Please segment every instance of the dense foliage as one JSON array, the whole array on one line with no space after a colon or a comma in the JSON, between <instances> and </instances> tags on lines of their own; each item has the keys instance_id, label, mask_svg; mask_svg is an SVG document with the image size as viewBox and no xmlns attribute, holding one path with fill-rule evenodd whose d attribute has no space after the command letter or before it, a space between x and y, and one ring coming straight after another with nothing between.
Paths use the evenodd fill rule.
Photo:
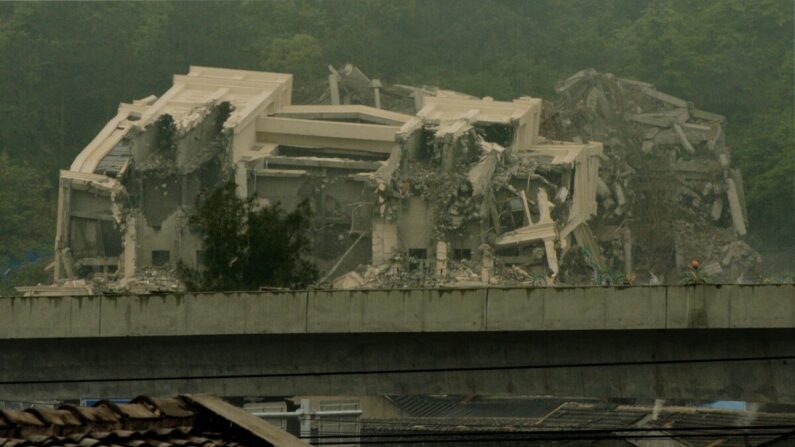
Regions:
<instances>
[{"instance_id":1,"label":"dense foliage","mask_svg":"<svg viewBox=\"0 0 795 447\"><path fill-rule=\"evenodd\" d=\"M728 116L728 141L743 172L754 240L790 254L795 250L795 173L793 7L792 0L455 0L281 0L248 2L118 2L0 3L0 151L16 166L29 165L48 179L0 171L4 194L13 191L13 209L0 205L0 221L6 222L42 211L40 193L28 193L32 177L40 189L54 186L58 168L63 170L114 113L118 103L167 90L173 73L186 73L189 64L294 72L297 96L308 95L325 77L327 64L355 63L370 75L393 82L432 84L502 99L525 95L552 97L553 83L587 67L655 83L660 90L694 101L701 108ZM4 227L0 246L19 255L52 238L53 227L41 228L16 223Z\"/></svg>"},{"instance_id":2,"label":"dense foliage","mask_svg":"<svg viewBox=\"0 0 795 447\"><path fill-rule=\"evenodd\" d=\"M48 180L36 169L24 163L12 161L7 154L0 153L0 295L13 292L13 285L22 284L21 280L32 280L24 284L34 284L46 278L24 268L31 264L39 265L39 272L42 268L40 259L52 248L42 236L55 230L52 218L55 202L55 198Z\"/></svg>"},{"instance_id":3,"label":"dense foliage","mask_svg":"<svg viewBox=\"0 0 795 447\"><path fill-rule=\"evenodd\" d=\"M288 214L278 204L265 207L259 206L257 197L242 199L237 196L235 182L227 182L216 188L199 201L197 213L191 217L191 223L198 232L203 235L204 250L203 269L195 272L181 265L182 276L189 287L204 290L256 290L262 287L281 287L298 288L307 286L317 279L317 271L307 259L311 245L309 234L311 227L311 210L305 201Z\"/></svg>"}]
</instances>

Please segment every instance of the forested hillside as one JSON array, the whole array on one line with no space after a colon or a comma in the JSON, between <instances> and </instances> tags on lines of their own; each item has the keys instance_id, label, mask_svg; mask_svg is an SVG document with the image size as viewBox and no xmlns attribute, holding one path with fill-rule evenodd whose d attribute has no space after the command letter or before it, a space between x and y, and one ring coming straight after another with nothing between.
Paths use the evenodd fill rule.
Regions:
<instances>
[{"instance_id":1,"label":"forested hillside","mask_svg":"<svg viewBox=\"0 0 795 447\"><path fill-rule=\"evenodd\" d=\"M293 72L299 96L303 86L324 81L328 64L354 63L369 75L393 82L434 85L502 99L525 95L552 97L554 83L586 67L654 83L660 90L694 101L700 108L728 116L728 143L744 175L749 207L751 239L762 252L795 253L795 126L793 4L792 0L450 0L446 1L416 0L309 0L303 1L80 3L0 3L0 282L19 281L26 265L47 257L54 231L55 189L58 169L64 169L114 113L118 103L167 90L173 73L185 73L190 64Z\"/></svg>"}]
</instances>

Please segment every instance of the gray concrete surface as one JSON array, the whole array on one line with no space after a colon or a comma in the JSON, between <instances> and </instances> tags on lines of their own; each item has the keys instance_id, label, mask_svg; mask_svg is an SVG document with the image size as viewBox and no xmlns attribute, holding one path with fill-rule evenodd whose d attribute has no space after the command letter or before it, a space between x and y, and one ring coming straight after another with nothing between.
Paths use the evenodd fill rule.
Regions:
<instances>
[{"instance_id":1,"label":"gray concrete surface","mask_svg":"<svg viewBox=\"0 0 795 447\"><path fill-rule=\"evenodd\" d=\"M208 335L433 332L463 332L664 329L769 328L795 328L795 285L745 286L707 286L692 287L647 287L613 288L592 287L519 289L501 288L453 290L401 290L319 291L280 293L215 293L124 296L43 297L0 298L0 339Z\"/></svg>"},{"instance_id":2,"label":"gray concrete surface","mask_svg":"<svg viewBox=\"0 0 795 447\"><path fill-rule=\"evenodd\" d=\"M795 286L702 286L678 287L376 291L320 291L283 294L255 293L143 296L0 299L0 399L111 397L206 392L224 395L445 394L493 393L681 399L721 399L795 403L795 361L760 357L795 356ZM752 361L704 362L694 360L756 358ZM427 368L447 371L416 372ZM495 366L498 370L470 370Z\"/></svg>"}]
</instances>

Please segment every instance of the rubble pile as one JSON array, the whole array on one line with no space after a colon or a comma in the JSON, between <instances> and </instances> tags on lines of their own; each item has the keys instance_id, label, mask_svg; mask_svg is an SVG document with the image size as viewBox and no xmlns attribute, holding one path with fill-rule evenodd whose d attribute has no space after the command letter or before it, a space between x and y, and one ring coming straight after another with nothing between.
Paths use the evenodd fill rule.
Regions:
<instances>
[{"instance_id":1,"label":"rubble pile","mask_svg":"<svg viewBox=\"0 0 795 447\"><path fill-rule=\"evenodd\" d=\"M516 286L554 286L554 280L542 273L531 273L516 265L507 265L497 260L490 266L474 260L447 260L446 270L438 274L420 269L403 269L404 259L395 256L390 263L377 266L368 265L340 276L327 286L337 289L353 289L366 288L391 289L455 287L455 288L480 287L487 285ZM418 262L415 258L408 262Z\"/></svg>"},{"instance_id":2,"label":"rubble pile","mask_svg":"<svg viewBox=\"0 0 795 447\"><path fill-rule=\"evenodd\" d=\"M352 64L347 64L338 69L329 65L329 87L319 96L308 102L314 104L359 104L376 105L376 107L397 112L412 114L416 111L418 102L421 98L421 89L409 86L386 84L377 79L371 79L358 68Z\"/></svg>"},{"instance_id":3,"label":"rubble pile","mask_svg":"<svg viewBox=\"0 0 795 447\"><path fill-rule=\"evenodd\" d=\"M598 209L587 222L575 230L565 228L572 207L566 201L573 188L561 181L559 166L539 164L537 157L529 161L519 150L489 159L480 150L480 160L457 166L455 172L469 172L468 181L430 169L411 169L411 178L403 179L401 196L421 189L423 199L437 205L436 231L460 230L460 223L480 212L481 219L499 191L515 196L508 202L521 214L520 188L512 186L511 179L520 176L544 184L556 233L562 237L554 243L560 270L535 268L532 264L552 254L537 245L518 252L524 263L515 263L517 256L475 256L470 260L444 260L448 265L445 273L428 274L397 267L414 262L406 254L393 260L395 267L360 267L355 285L362 287L408 287L465 285L469 283L519 285L560 284L641 284L678 283L692 260L699 260L702 273L709 281L730 283L753 278L762 258L742 238L747 232L748 221L741 172L731 166L731 153L724 136L725 117L695 108L694 104L657 90L652 84L622 78L586 69L556 85L556 101L543 101L541 131L547 143L570 141L577 143L602 142L604 149L596 183ZM372 104L365 81L357 83L350 80L367 77L352 65L338 71L348 102ZM426 87L396 86L404 96L399 110L407 111L406 95L417 100L416 109L422 107L422 99L435 96L468 97L461 93ZM542 200L531 196L528 185L527 203L537 219ZM497 228L510 212L499 208L492 222ZM499 249L494 233L484 240L484 248ZM480 190L487 190L491 196L479 197ZM489 175L478 176L481 169ZM576 238L565 237L571 231Z\"/></svg>"},{"instance_id":4,"label":"rubble pile","mask_svg":"<svg viewBox=\"0 0 795 447\"><path fill-rule=\"evenodd\" d=\"M761 260L759 254L740 238L746 234L748 222L740 170L732 168L730 150L725 141L725 117L697 109L692 103L656 90L651 84L621 78L590 69L579 72L555 86L560 97L553 103L546 103L541 132L549 138L576 141L601 141L604 145L604 157L599 170L598 193L599 209L591 225L608 264L606 269L636 276L635 281L643 283L657 279L673 284L692 259L700 261L704 273L714 282L733 282L753 274Z\"/></svg>"},{"instance_id":5,"label":"rubble pile","mask_svg":"<svg viewBox=\"0 0 795 447\"><path fill-rule=\"evenodd\" d=\"M177 270L173 265L166 268L146 268L129 278L119 278L115 275L94 275L89 278L73 279L59 281L55 286L49 285L24 286L19 288L19 291L24 292L26 296L58 296L66 294L73 295L111 295L134 294L167 293L183 292L187 290L185 284L179 280Z\"/></svg>"},{"instance_id":6,"label":"rubble pile","mask_svg":"<svg viewBox=\"0 0 795 447\"><path fill-rule=\"evenodd\" d=\"M471 287L494 285L528 286L678 283L691 265L700 281L731 283L757 279L760 256L742 238L747 234L748 220L741 171L732 167L723 116L697 109L692 103L659 91L650 84L585 69L558 84L554 102L526 96L506 101L435 88L385 84L349 64L338 69L330 66L327 86L316 100L294 105L291 75L192 66L189 76L175 75L174 86L159 99L153 96L120 105L118 113L60 176L53 286L23 288L26 294L174 292L185 289L176 273L205 269L203 236L188 224L198 199L224 181L233 180L239 197L255 199L264 206L279 202L288 210L307 200L315 216L312 260L324 274L316 287L354 288Z\"/></svg>"},{"instance_id":7,"label":"rubble pile","mask_svg":"<svg viewBox=\"0 0 795 447\"><path fill-rule=\"evenodd\" d=\"M173 265L166 268L144 268L133 277L129 278L124 278L119 281L108 282L104 284L98 283L94 279L94 289L96 294L106 293L123 294L129 293L136 294L185 292L186 288L185 284L180 280L177 270Z\"/></svg>"},{"instance_id":8,"label":"rubble pile","mask_svg":"<svg viewBox=\"0 0 795 447\"><path fill-rule=\"evenodd\" d=\"M432 257L424 250L413 250L410 234L404 242L409 250L398 250L384 263L364 265L325 284L337 288L380 288L459 287L494 285L536 286L556 284L559 269L558 252L564 257L571 244L571 228L580 230L594 210L595 188L585 178L597 172L601 145L539 142L523 148L512 148L513 132L506 126L427 120L422 123L422 141L417 149L403 154L402 169L393 170L389 180L384 181L383 171L370 175L372 185L379 190L378 203L373 207L377 218L413 227L412 234L427 234L435 243ZM575 184L579 194L570 193Z\"/></svg>"}]
</instances>

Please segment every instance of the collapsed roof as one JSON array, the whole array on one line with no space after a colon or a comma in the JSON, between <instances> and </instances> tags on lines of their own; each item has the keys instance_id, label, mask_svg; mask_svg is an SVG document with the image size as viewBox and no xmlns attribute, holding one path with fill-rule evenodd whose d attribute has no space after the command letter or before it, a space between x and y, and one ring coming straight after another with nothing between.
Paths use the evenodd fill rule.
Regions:
<instances>
[{"instance_id":1,"label":"collapsed roof","mask_svg":"<svg viewBox=\"0 0 795 447\"><path fill-rule=\"evenodd\" d=\"M608 259L612 259L613 268L636 273L645 281L666 275L667 282L675 282L694 258L701 263L701 270L711 281L731 283L741 281L744 274L751 278L761 258L741 237L747 234L748 218L741 172L731 166L731 152L725 137L725 117L698 109L692 103L656 90L653 85L584 69L556 86L559 98L546 108L544 132L559 138L604 142L606 157L601 166L598 182L599 211L592 225Z\"/></svg>"},{"instance_id":2,"label":"collapsed roof","mask_svg":"<svg viewBox=\"0 0 795 447\"><path fill-rule=\"evenodd\" d=\"M292 75L193 66L187 75L175 75L173 87L159 98L152 96L120 106L119 112L61 175L56 243L55 281L71 290L86 288L89 292L181 290L172 268L179 263L201 270L203 255L201 237L186 223L201 192L233 178L242 197L258 196L265 205L278 202L288 210L307 199L315 214L313 260L324 274L319 287L428 287L503 284L550 285L560 283L632 283L638 273L652 281L675 282L674 274L694 255L705 261L709 272L735 281L759 256L740 239L747 225L740 172L731 168L721 126L725 119L655 90L651 85L584 70L560 85L561 99L552 105L527 96L504 102L436 88L391 85L370 79L351 64L338 70L330 67L328 90L313 104L291 105ZM22 288L28 294L59 294L52 288ZM669 239L651 237L664 221ZM655 175L670 183L642 182ZM725 248L706 247L719 238ZM676 172L673 186L667 172ZM657 201L660 190L668 201Z\"/></svg>"}]
</instances>

